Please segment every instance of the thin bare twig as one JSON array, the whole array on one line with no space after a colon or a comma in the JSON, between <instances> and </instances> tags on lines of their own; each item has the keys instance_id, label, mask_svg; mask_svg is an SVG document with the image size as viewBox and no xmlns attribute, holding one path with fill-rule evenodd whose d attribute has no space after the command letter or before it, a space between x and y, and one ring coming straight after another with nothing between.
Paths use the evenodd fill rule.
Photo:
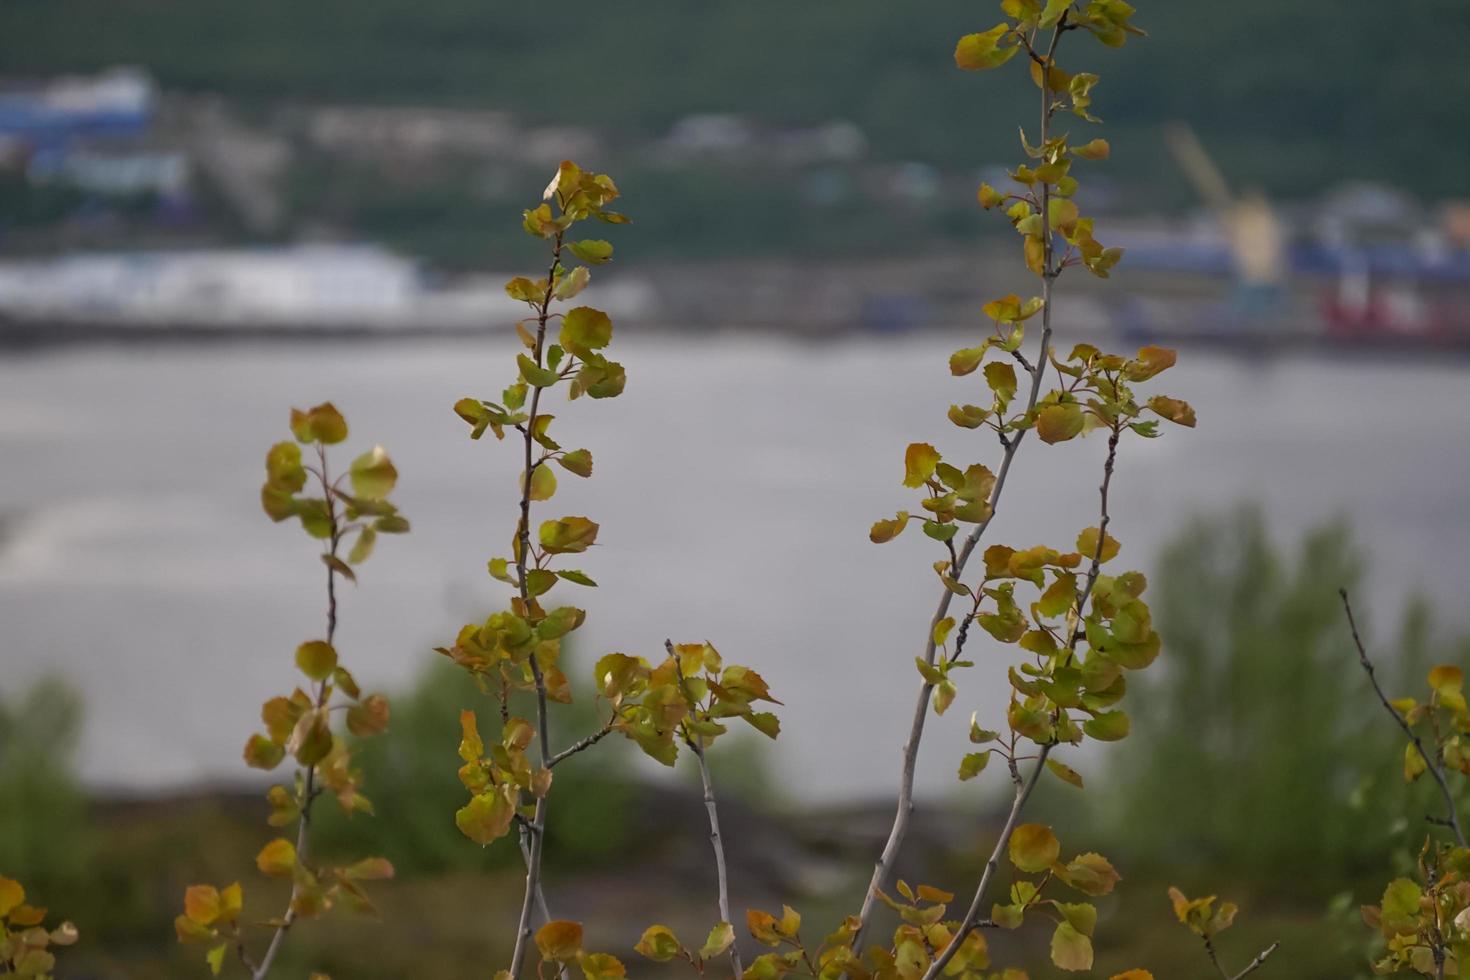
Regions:
<instances>
[{"instance_id":1,"label":"thin bare twig","mask_svg":"<svg viewBox=\"0 0 1470 980\"><path fill-rule=\"evenodd\" d=\"M903 754L899 793L894 822L874 869L861 909L852 944L856 950L874 912L877 893L885 887L906 836L914 807L913 790L918 755L934 685L926 681L921 685ZM1026 407L1027 414L1036 407L1049 357L1052 332L1052 285L1060 269L1053 269L1052 235L1049 221L1043 221L1042 334L1039 351L1034 367L1028 368L1031 378ZM1027 430L1021 429L1009 438L1001 434L1004 453L988 502L990 513L966 538L957 558L951 562L950 576L958 581L976 547L993 520L1014 458ZM954 594L945 588L926 634L923 661L932 667L935 660L934 628L947 614ZM1042 86L1042 141L1046 142L1050 117L1048 87ZM1060 34L1058 30L1052 38L1047 60L1053 56ZM1044 195L1050 195L1049 185L1044 185ZM1048 214L1045 202L1041 214Z\"/></svg>"},{"instance_id":2,"label":"thin bare twig","mask_svg":"<svg viewBox=\"0 0 1470 980\"><path fill-rule=\"evenodd\" d=\"M532 823L529 827L529 853L526 858L527 876L510 968L511 980L518 980L532 935L531 916L534 902L541 889L542 856L547 814L547 793L537 799ZM527 584L527 564L530 554L530 511L533 475L537 463L533 461L534 437L542 388L537 386L532 389L530 409L522 432L524 444L524 473L520 504L520 519L517 533L519 541L516 560L522 605L528 610L532 599ZM563 243L563 233L558 232L555 237L544 297L539 307L533 355L536 365L542 365L546 329ZM536 690L538 739L542 766L549 769L552 759L550 748L546 682L533 650L528 659Z\"/></svg>"},{"instance_id":3,"label":"thin bare twig","mask_svg":"<svg viewBox=\"0 0 1470 980\"><path fill-rule=\"evenodd\" d=\"M1272 953L1279 947L1279 943L1273 942L1259 953L1247 966L1228 980L1240 980L1261 966Z\"/></svg>"},{"instance_id":4,"label":"thin bare twig","mask_svg":"<svg viewBox=\"0 0 1470 980\"><path fill-rule=\"evenodd\" d=\"M252 963L242 942L236 945L241 961L251 973L253 980L265 980L290 929L296 920L295 903L299 887L293 883L287 909L281 917L264 954L258 964ZM325 447L318 442L317 448L320 468L316 472L322 485L330 526L328 555L335 561L343 534L336 508L335 490L328 476ZM316 764L306 766L295 851L297 862L304 862L308 853L311 809L319 790L315 786ZM327 562L327 644L333 644L337 625L336 568L332 562ZM315 701L318 711L324 706L328 692L327 681L318 682Z\"/></svg>"},{"instance_id":5,"label":"thin bare twig","mask_svg":"<svg viewBox=\"0 0 1470 980\"><path fill-rule=\"evenodd\" d=\"M689 730L686 724L684 731L685 741L697 759L701 775L703 790L703 799L707 813L710 830L710 838L715 857L718 883L718 907L722 922L733 925L730 908L726 857L719 822L716 802L709 768L701 738ZM675 667L681 689L688 700L689 694L678 658L671 640L665 639L665 645L669 655L675 659ZM744 972L737 946L733 941L729 949L729 958L737 980Z\"/></svg>"},{"instance_id":6,"label":"thin bare twig","mask_svg":"<svg viewBox=\"0 0 1470 980\"><path fill-rule=\"evenodd\" d=\"M1374 666L1367 654L1359 633L1346 588L1340 588L1339 593L1358 654L1360 663L1385 710L1390 714L1420 755L1440 790L1448 815L1444 822L1452 831L1459 846L1466 846L1466 839L1461 827L1456 804L1438 757L1427 752L1419 736L1415 734L1402 714L1394 707L1377 680Z\"/></svg>"},{"instance_id":7,"label":"thin bare twig","mask_svg":"<svg viewBox=\"0 0 1470 980\"><path fill-rule=\"evenodd\" d=\"M548 764L548 768L553 767L571 757L595 745L613 731L612 726L613 722L611 718L607 725L592 734L587 736L553 756Z\"/></svg>"},{"instance_id":8,"label":"thin bare twig","mask_svg":"<svg viewBox=\"0 0 1470 980\"><path fill-rule=\"evenodd\" d=\"M1052 746L1046 744L1041 749L1031 773L1016 790L1011 808L996 844L988 860L971 904L949 944L940 953L924 975L924 980L935 980L956 953L969 933L979 925L981 912L987 891L1018 822L1021 812L1035 787Z\"/></svg>"},{"instance_id":9,"label":"thin bare twig","mask_svg":"<svg viewBox=\"0 0 1470 980\"><path fill-rule=\"evenodd\" d=\"M1042 746L1030 775L1023 782L1013 759L1008 760L1015 788L1013 805L996 847L987 863L970 908L948 944L925 974L924 980L934 980L958 950L970 932L980 926L979 917L989 885L1001 856L1004 852L1021 811L1030 795L1055 743ZM1107 527L1110 521L1109 494L1121 431L1121 423L1113 422L1102 481L1099 487L1100 513L1098 544L1092 557L1087 577L1074 602L1071 622L1080 623L1100 572ZM1073 654L1084 633L1080 630L1073 630L1068 649Z\"/></svg>"}]
</instances>

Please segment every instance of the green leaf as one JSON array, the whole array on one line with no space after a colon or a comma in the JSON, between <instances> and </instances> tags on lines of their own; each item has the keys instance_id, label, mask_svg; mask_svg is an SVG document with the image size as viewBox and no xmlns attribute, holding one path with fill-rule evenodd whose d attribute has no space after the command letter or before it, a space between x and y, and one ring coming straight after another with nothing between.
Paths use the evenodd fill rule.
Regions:
<instances>
[{"instance_id":1,"label":"green leaf","mask_svg":"<svg viewBox=\"0 0 1470 980\"><path fill-rule=\"evenodd\" d=\"M951 355L949 364L952 375L957 376L964 376L973 372L980 365L987 348L981 347L962 349Z\"/></svg>"},{"instance_id":2,"label":"green leaf","mask_svg":"<svg viewBox=\"0 0 1470 980\"><path fill-rule=\"evenodd\" d=\"M957 426L969 429L979 428L990 414L990 409L983 409L973 405L952 405L949 410L948 415L949 420Z\"/></svg>"},{"instance_id":3,"label":"green leaf","mask_svg":"<svg viewBox=\"0 0 1470 980\"><path fill-rule=\"evenodd\" d=\"M517 361L520 371L520 376L528 383L539 388L549 387L557 383L559 376L556 371L542 367L529 357L523 353L517 355Z\"/></svg>"},{"instance_id":4,"label":"green leaf","mask_svg":"<svg viewBox=\"0 0 1470 980\"><path fill-rule=\"evenodd\" d=\"M381 500L387 497L395 486L398 474L392 462L381 446L375 446L373 449L358 456L351 464L349 473L355 496L369 500Z\"/></svg>"},{"instance_id":5,"label":"green leaf","mask_svg":"<svg viewBox=\"0 0 1470 980\"><path fill-rule=\"evenodd\" d=\"M707 961L725 952L734 943L734 928L729 922L720 922L711 931L706 941L699 951L699 957Z\"/></svg>"},{"instance_id":6,"label":"green leaf","mask_svg":"<svg viewBox=\"0 0 1470 980\"><path fill-rule=\"evenodd\" d=\"M585 517L569 516L561 519L544 522L539 528L539 539L542 549L551 554L578 553L585 551L595 542L599 528L598 524Z\"/></svg>"},{"instance_id":7,"label":"green leaf","mask_svg":"<svg viewBox=\"0 0 1470 980\"><path fill-rule=\"evenodd\" d=\"M1060 779L1080 789L1084 788L1083 780L1080 774L1070 767L1053 758L1047 758L1046 765L1049 771Z\"/></svg>"},{"instance_id":8,"label":"green leaf","mask_svg":"<svg viewBox=\"0 0 1470 980\"><path fill-rule=\"evenodd\" d=\"M668 927L660 925L652 925L644 931L639 941L634 947L635 951L647 958L659 962L665 962L674 958L679 953L681 946L676 936Z\"/></svg>"},{"instance_id":9,"label":"green leaf","mask_svg":"<svg viewBox=\"0 0 1470 980\"><path fill-rule=\"evenodd\" d=\"M1017 389L1017 378L1014 367L1007 362L995 361L986 365L984 369L984 375L989 386L1002 404L1008 404L1013 398Z\"/></svg>"},{"instance_id":10,"label":"green leaf","mask_svg":"<svg viewBox=\"0 0 1470 980\"><path fill-rule=\"evenodd\" d=\"M611 260L613 252L613 246L605 240L583 240L569 243L568 247L579 259L590 264L601 264Z\"/></svg>"},{"instance_id":11,"label":"green leaf","mask_svg":"<svg viewBox=\"0 0 1470 980\"><path fill-rule=\"evenodd\" d=\"M377 531L373 526L366 526L360 530L348 554L348 561L353 564L359 564L367 559L372 553L376 541Z\"/></svg>"},{"instance_id":12,"label":"green leaf","mask_svg":"<svg viewBox=\"0 0 1470 980\"><path fill-rule=\"evenodd\" d=\"M579 449L568 452L557 458L557 461L562 467L580 477L587 478L591 476L593 471L593 462L591 452L585 449Z\"/></svg>"},{"instance_id":13,"label":"green leaf","mask_svg":"<svg viewBox=\"0 0 1470 980\"><path fill-rule=\"evenodd\" d=\"M267 486L272 489L280 491L287 495L300 491L304 487L306 480L306 472L301 462L301 454L299 446L295 443L283 441L272 446L266 456Z\"/></svg>"},{"instance_id":14,"label":"green leaf","mask_svg":"<svg viewBox=\"0 0 1470 980\"><path fill-rule=\"evenodd\" d=\"M467 837L476 843L485 846L508 833L514 814L514 807L499 790L473 796L467 804L456 812L455 819L456 826Z\"/></svg>"},{"instance_id":15,"label":"green leaf","mask_svg":"<svg viewBox=\"0 0 1470 980\"><path fill-rule=\"evenodd\" d=\"M561 570L554 573L561 579L577 584L589 587L596 587L597 583L580 570Z\"/></svg>"},{"instance_id":16,"label":"green leaf","mask_svg":"<svg viewBox=\"0 0 1470 980\"><path fill-rule=\"evenodd\" d=\"M963 756L958 772L958 778L962 781L966 781L976 777L986 768L992 754L988 751L979 753L969 753Z\"/></svg>"},{"instance_id":17,"label":"green leaf","mask_svg":"<svg viewBox=\"0 0 1470 980\"><path fill-rule=\"evenodd\" d=\"M1051 960L1060 969L1072 972L1090 970L1093 964L1093 950L1091 939L1074 928L1070 922L1064 920L1056 927L1051 942Z\"/></svg>"},{"instance_id":18,"label":"green leaf","mask_svg":"<svg viewBox=\"0 0 1470 980\"><path fill-rule=\"evenodd\" d=\"M247 766L264 770L274 769L283 760L285 749L283 745L259 733L252 735L246 744L243 755Z\"/></svg>"},{"instance_id":19,"label":"green leaf","mask_svg":"<svg viewBox=\"0 0 1470 980\"><path fill-rule=\"evenodd\" d=\"M947 524L926 520L922 526L923 531L928 537L941 542L946 542L952 539L959 529L956 524Z\"/></svg>"},{"instance_id":20,"label":"green leaf","mask_svg":"<svg viewBox=\"0 0 1470 980\"><path fill-rule=\"evenodd\" d=\"M331 402L325 402L304 412L292 408L290 424L292 431L299 442L306 444L318 442L325 445L335 444L345 440L348 434L348 427L344 418Z\"/></svg>"},{"instance_id":21,"label":"green leaf","mask_svg":"<svg viewBox=\"0 0 1470 980\"><path fill-rule=\"evenodd\" d=\"M595 399L619 396L626 386L626 375L622 365L614 361L599 359L598 363L586 363L578 373L573 390L574 393L584 391L591 397Z\"/></svg>"},{"instance_id":22,"label":"green leaf","mask_svg":"<svg viewBox=\"0 0 1470 980\"><path fill-rule=\"evenodd\" d=\"M1400 878L1393 881L1386 887L1381 904L1381 926L1385 935L1415 935L1419 928L1420 908L1422 892L1418 884L1408 878Z\"/></svg>"},{"instance_id":23,"label":"green leaf","mask_svg":"<svg viewBox=\"0 0 1470 980\"><path fill-rule=\"evenodd\" d=\"M1045 7L1038 21L1038 25L1043 29L1050 29L1056 25L1070 6L1072 0L1047 0Z\"/></svg>"},{"instance_id":24,"label":"green leaf","mask_svg":"<svg viewBox=\"0 0 1470 980\"><path fill-rule=\"evenodd\" d=\"M1072 439L1082 431L1084 420L1080 407L1074 403L1048 405L1041 410L1037 418L1036 428L1039 437L1048 444L1054 444Z\"/></svg>"},{"instance_id":25,"label":"green leaf","mask_svg":"<svg viewBox=\"0 0 1470 980\"><path fill-rule=\"evenodd\" d=\"M309 641L298 646L295 657L297 666L305 675L313 680L320 681L328 677L336 666L338 658L335 649L329 644L323 641Z\"/></svg>"},{"instance_id":26,"label":"green leaf","mask_svg":"<svg viewBox=\"0 0 1470 980\"><path fill-rule=\"evenodd\" d=\"M1116 741L1125 738L1129 733L1131 725L1128 715L1121 711L1109 711L1097 715L1084 722L1083 729L1088 736L1101 741Z\"/></svg>"},{"instance_id":27,"label":"green leaf","mask_svg":"<svg viewBox=\"0 0 1470 980\"><path fill-rule=\"evenodd\" d=\"M567 300L579 294L588 284L590 280L590 270L584 266L579 266L559 277L553 292L554 299Z\"/></svg>"},{"instance_id":28,"label":"green leaf","mask_svg":"<svg viewBox=\"0 0 1470 980\"><path fill-rule=\"evenodd\" d=\"M529 498L533 501L544 501L550 499L555 493L557 482L554 473L549 466L542 464L535 467L532 472L529 490Z\"/></svg>"},{"instance_id":29,"label":"green leaf","mask_svg":"<svg viewBox=\"0 0 1470 980\"><path fill-rule=\"evenodd\" d=\"M513 299L539 305L545 295L545 285L544 280L540 285L525 277L516 277L505 283L505 292Z\"/></svg>"},{"instance_id":30,"label":"green leaf","mask_svg":"<svg viewBox=\"0 0 1470 980\"><path fill-rule=\"evenodd\" d=\"M607 347L611 340L613 329L612 321L605 312L584 306L569 310L564 316L559 337L560 344L570 352L585 359L590 352Z\"/></svg>"}]
</instances>

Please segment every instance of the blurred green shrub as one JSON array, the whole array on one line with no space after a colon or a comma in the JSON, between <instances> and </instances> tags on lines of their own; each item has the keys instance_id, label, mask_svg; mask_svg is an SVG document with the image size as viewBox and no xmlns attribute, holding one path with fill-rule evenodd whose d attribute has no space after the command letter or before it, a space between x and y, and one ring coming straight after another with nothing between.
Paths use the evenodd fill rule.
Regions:
<instances>
[{"instance_id":1,"label":"blurred green shrub","mask_svg":"<svg viewBox=\"0 0 1470 980\"><path fill-rule=\"evenodd\" d=\"M1193 523L1166 548L1158 568L1156 616L1164 639L1165 668L1135 701L1134 730L1149 750L1120 758L1118 805L1135 859L1172 867L1195 864L1227 869L1269 893L1322 895L1326 887L1349 887L1356 873L1381 869L1385 850L1424 834L1418 787L1405 787L1399 777L1403 749L1399 732L1382 716L1359 668L1336 590L1358 584L1364 566L1345 524L1332 523L1307 534L1294 554L1285 556L1271 539L1259 513L1247 508ZM1428 608L1417 602L1411 606L1394 642L1375 642L1385 686L1390 691L1418 690L1430 663L1465 659L1466 643L1448 649L1436 641Z\"/></svg>"},{"instance_id":2,"label":"blurred green shrub","mask_svg":"<svg viewBox=\"0 0 1470 980\"><path fill-rule=\"evenodd\" d=\"M36 889L77 876L86 866L89 850L86 803L72 773L72 761L82 727L83 707L80 696L62 679L45 676L24 693L0 700L0 867L8 876L26 879Z\"/></svg>"}]
</instances>

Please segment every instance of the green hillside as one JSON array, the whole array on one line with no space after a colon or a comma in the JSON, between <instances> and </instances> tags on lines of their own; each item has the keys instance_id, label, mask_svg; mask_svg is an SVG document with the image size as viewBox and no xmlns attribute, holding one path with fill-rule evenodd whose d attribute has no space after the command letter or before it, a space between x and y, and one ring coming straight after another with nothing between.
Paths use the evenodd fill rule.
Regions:
<instances>
[{"instance_id":1,"label":"green hillside","mask_svg":"<svg viewBox=\"0 0 1470 980\"><path fill-rule=\"evenodd\" d=\"M988 107L1016 103L992 78L981 82L950 67L949 54L957 34L988 27L1000 18L992 4L939 0L787 0L516 3L462 0L7 0L0 4L0 71L40 73L129 62L148 65L166 85L224 92L249 100L429 101L511 109L533 119L594 123L650 135L688 111L745 111L772 121L809 122L845 117L863 125L880 157L959 165L1010 159L1015 150ZM1119 54L1088 42L1085 59L1105 76L1097 99L1123 166L1176 181L1157 135L1158 124L1173 117L1191 120L1233 181L1262 185L1281 195L1306 194L1321 182L1350 177L1391 179L1427 197L1462 192L1470 133L1456 120L1470 96L1470 76L1458 62L1470 34L1470 4L1462 0L1418 0L1397 6L1366 0L1311 4L1277 0L1141 0L1139 18L1154 38Z\"/></svg>"}]
</instances>

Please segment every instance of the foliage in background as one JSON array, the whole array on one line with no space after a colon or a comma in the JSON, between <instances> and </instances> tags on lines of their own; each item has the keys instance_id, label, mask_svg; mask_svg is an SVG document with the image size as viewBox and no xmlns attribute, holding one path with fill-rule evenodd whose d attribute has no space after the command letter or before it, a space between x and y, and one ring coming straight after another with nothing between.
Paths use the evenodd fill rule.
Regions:
<instances>
[{"instance_id":1,"label":"foliage in background","mask_svg":"<svg viewBox=\"0 0 1470 980\"><path fill-rule=\"evenodd\" d=\"M93 845L86 824L86 801L73 775L72 762L81 730L82 700L65 680L48 676L37 682L25 693L0 702L0 868L34 885L48 886L75 878L87 868Z\"/></svg>"},{"instance_id":2,"label":"foliage in background","mask_svg":"<svg viewBox=\"0 0 1470 980\"><path fill-rule=\"evenodd\" d=\"M149 65L166 85L229 94L245 99L443 103L512 109L534 119L592 124L616 133L659 135L679 116L699 112L748 112L782 126L851 118L865 125L880 157L962 167L1007 157L1006 135L1019 122L1023 80L999 80L983 104L941 62L954 37L970 28L976 5L966 0L934 0L918 18L910 7L879 0L851 0L840 7L766 0L692 8L678 0L645 0L611 15L593 0L571 0L559 5L554 57L547 57L544 14L537 6L444 0L426 6L407 0L261 0L247 8L217 0L13 0L0 6L0 43L8 74L90 70L122 63ZM1149 11L1149 30L1163 42L1109 63L1107 118L1125 142L1119 169L1158 190L1182 184L1157 142L1157 126L1176 117L1192 121L1227 172L1278 193L1316 188L1324 173L1410 183L1422 193L1460 193L1468 135L1459 127L1439 127L1435 154L1411 153L1439 109L1470 100L1470 81L1453 58L1424 57L1415 27L1429 26L1446 38L1470 35L1470 9L1460 0L1416 0L1400 29L1386 30L1383 7L1372 0L1342 0L1330 11L1272 0L1241 0L1231 4L1173 3ZM563 64L597 64L597 84L566 85Z\"/></svg>"},{"instance_id":3,"label":"foliage in background","mask_svg":"<svg viewBox=\"0 0 1470 980\"><path fill-rule=\"evenodd\" d=\"M323 849L335 853L372 852L389 858L400 875L505 866L522 860L513 845L505 841L483 849L465 848L463 835L447 817L462 805L464 790L454 771L443 765L444 746L456 743L460 734L459 713L484 697L467 673L440 659L426 667L412 691L394 698L391 738L365 740L353 750L365 784L374 787L375 820L353 820L336 811L324 810L317 833ZM583 870L622 855L634 841L631 774L618 757L569 759L556 773L565 794L561 819L549 828L549 865L553 869ZM597 725L591 701L580 698L550 719L552 737L564 742ZM513 713L533 713L534 700L523 692L513 696Z\"/></svg>"},{"instance_id":4,"label":"foliage in background","mask_svg":"<svg viewBox=\"0 0 1470 980\"><path fill-rule=\"evenodd\" d=\"M1117 820L1136 859L1167 868L1194 864L1228 868L1266 893L1293 894L1350 887L1402 838L1406 794L1383 777L1386 763L1403 751L1379 718L1362 710L1368 686L1357 669L1334 588L1355 586L1363 566L1346 525L1328 524L1307 535L1294 554L1282 553L1257 510L1247 509L1198 521L1167 545L1158 568L1158 620L1167 641L1163 671L1144 682L1134 729L1151 746L1148 752L1118 759L1122 809ZM1431 659L1466 655L1464 642L1429 650L1432 632L1423 609L1411 613L1397 635L1393 676L1400 685L1421 678ZM1334 810L1331 820L1321 818L1328 801ZM1222 805L1221 787L1229 786L1228 805Z\"/></svg>"}]
</instances>

